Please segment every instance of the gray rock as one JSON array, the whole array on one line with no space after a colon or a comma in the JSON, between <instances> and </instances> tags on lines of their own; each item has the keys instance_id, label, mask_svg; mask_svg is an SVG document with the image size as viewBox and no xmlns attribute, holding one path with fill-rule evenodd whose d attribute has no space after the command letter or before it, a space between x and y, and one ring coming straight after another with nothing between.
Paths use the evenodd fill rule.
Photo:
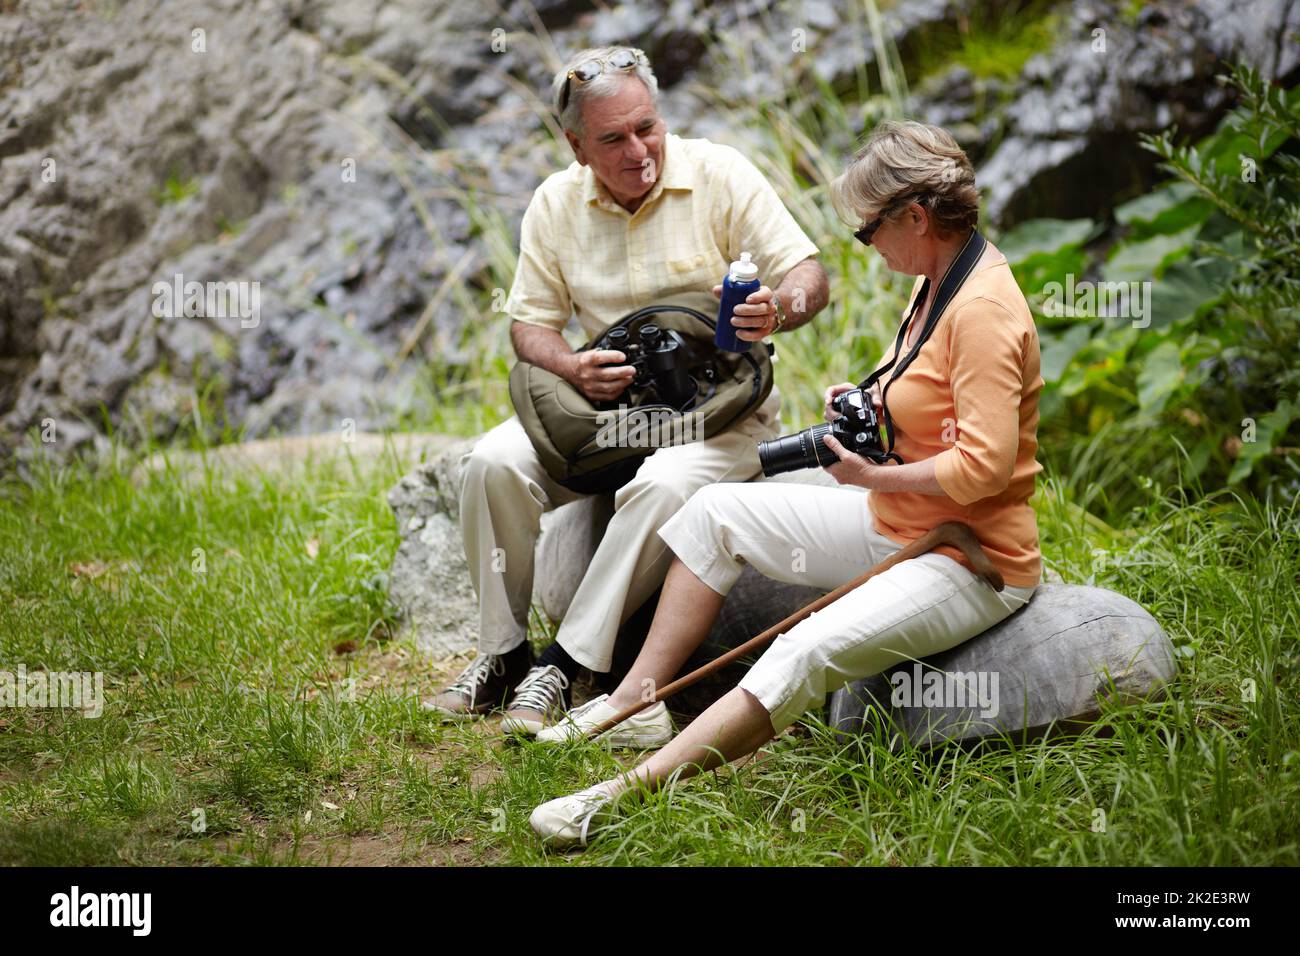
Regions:
<instances>
[{"instance_id":1,"label":"gray rock","mask_svg":"<svg viewBox=\"0 0 1300 956\"><path fill-rule=\"evenodd\" d=\"M552 621L559 621L564 617L598 547L614 511L614 497L611 493L591 496L566 504L542 517L542 532L537 546L534 600Z\"/></svg>"},{"instance_id":2,"label":"gray rock","mask_svg":"<svg viewBox=\"0 0 1300 956\"><path fill-rule=\"evenodd\" d=\"M465 559L459 524L458 494L461 457L475 445L475 439L456 444L416 468L389 491L388 502L394 513L401 540L389 572L389 598L402 612L404 626L421 648L440 658L475 647L478 629L477 603Z\"/></svg>"},{"instance_id":3,"label":"gray rock","mask_svg":"<svg viewBox=\"0 0 1300 956\"><path fill-rule=\"evenodd\" d=\"M389 597L402 612L407 633L424 650L439 658L475 648L479 629L477 601L466 564L459 520L460 460L478 439L458 443L417 467L389 491L388 500L402 538L389 573ZM613 513L613 495L597 495L566 504L543 515L536 555L533 600L552 620L562 620Z\"/></svg>"},{"instance_id":4,"label":"gray rock","mask_svg":"<svg viewBox=\"0 0 1300 956\"><path fill-rule=\"evenodd\" d=\"M1288 0L1199 0L1147 3L1134 22L1128 22L1119 4L1097 0L1077 0L1067 11L1059 42L1027 62L1017 86L978 132L964 126L964 144L981 160L977 179L988 195L988 217L1004 226L1032 217L1097 218L1117 200L1139 192L1154 179L1157 159L1141 147L1138 136L1177 126L1182 137L1195 139L1210 132L1232 103L1215 79L1230 63L1244 62L1287 85L1300 76L1300 45L1282 40L1300 30L1300 6ZM961 89L955 81L914 102L914 111L933 122L960 120L968 113L952 95ZM978 85L969 92L967 103L998 91ZM984 157L983 144L996 138L997 148Z\"/></svg>"},{"instance_id":5,"label":"gray rock","mask_svg":"<svg viewBox=\"0 0 1300 956\"><path fill-rule=\"evenodd\" d=\"M1106 700L1121 702L1157 697L1176 671L1171 641L1155 619L1137 603L1115 592L1094 587L1044 583L1025 606L994 627L952 649L919 662L908 662L834 692L827 721L845 736L881 727L895 748L903 738L922 748L948 742L972 742L1006 733L1018 741L1074 730L1097 719ZM934 698L924 696L925 685L933 685Z\"/></svg>"}]
</instances>

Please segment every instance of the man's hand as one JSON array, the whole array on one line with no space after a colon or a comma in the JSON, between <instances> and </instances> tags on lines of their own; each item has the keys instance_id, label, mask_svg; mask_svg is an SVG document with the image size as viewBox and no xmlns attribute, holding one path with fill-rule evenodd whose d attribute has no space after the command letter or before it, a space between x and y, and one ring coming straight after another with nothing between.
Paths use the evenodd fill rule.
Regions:
<instances>
[{"instance_id":1,"label":"man's hand","mask_svg":"<svg viewBox=\"0 0 1300 956\"><path fill-rule=\"evenodd\" d=\"M732 325L736 330L736 338L752 342L759 341L775 332L777 321L776 307L773 301L774 290L764 285L747 297L744 303L737 304L733 311ZM721 300L722 285L715 285L712 290L714 297Z\"/></svg>"},{"instance_id":2,"label":"man's hand","mask_svg":"<svg viewBox=\"0 0 1300 956\"><path fill-rule=\"evenodd\" d=\"M626 362L626 354L616 350L589 350L572 354L569 373L565 378L593 402L608 401L618 397L631 383L635 375L634 366L622 364Z\"/></svg>"},{"instance_id":3,"label":"man's hand","mask_svg":"<svg viewBox=\"0 0 1300 956\"><path fill-rule=\"evenodd\" d=\"M517 355L522 360L546 369L560 376L577 388L592 402L615 399L630 384L636 372L632 366L620 364L626 362L626 354L615 350L574 352L561 333L551 328L515 321L511 327L511 338Z\"/></svg>"}]
</instances>

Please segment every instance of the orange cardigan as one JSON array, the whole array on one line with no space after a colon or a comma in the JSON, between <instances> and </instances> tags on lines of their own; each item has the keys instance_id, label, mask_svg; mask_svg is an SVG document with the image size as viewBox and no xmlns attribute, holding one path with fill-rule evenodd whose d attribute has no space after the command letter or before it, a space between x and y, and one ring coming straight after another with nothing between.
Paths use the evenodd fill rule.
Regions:
<instances>
[{"instance_id":1,"label":"orange cardigan","mask_svg":"<svg viewBox=\"0 0 1300 956\"><path fill-rule=\"evenodd\" d=\"M904 374L889 386L888 405L895 429L895 450L906 464L934 457L936 478L946 495L873 491L867 496L877 532L899 543L908 543L946 520L967 522L1009 585L1029 587L1041 581L1041 558L1035 513L1029 503L1041 465L1036 460L1039 392L1041 388L1039 341L1033 317L1004 256L991 246L938 321L931 336ZM959 550L943 545L935 550L971 568ZM875 368L884 365L893 353L892 341ZM923 280L918 276L911 298L918 294Z\"/></svg>"}]
</instances>

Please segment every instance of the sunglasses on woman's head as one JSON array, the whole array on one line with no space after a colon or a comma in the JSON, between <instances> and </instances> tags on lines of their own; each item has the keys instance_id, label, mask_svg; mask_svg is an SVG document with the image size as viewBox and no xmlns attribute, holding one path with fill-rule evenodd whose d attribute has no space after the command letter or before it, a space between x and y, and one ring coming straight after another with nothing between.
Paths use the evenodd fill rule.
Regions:
<instances>
[{"instance_id":1,"label":"sunglasses on woman's head","mask_svg":"<svg viewBox=\"0 0 1300 956\"><path fill-rule=\"evenodd\" d=\"M623 48L606 57L589 60L575 67L568 72L560 99L559 110L562 114L567 106L572 81L589 82L608 70L629 71L640 65L648 65L648 59L640 49L632 48Z\"/></svg>"}]
</instances>

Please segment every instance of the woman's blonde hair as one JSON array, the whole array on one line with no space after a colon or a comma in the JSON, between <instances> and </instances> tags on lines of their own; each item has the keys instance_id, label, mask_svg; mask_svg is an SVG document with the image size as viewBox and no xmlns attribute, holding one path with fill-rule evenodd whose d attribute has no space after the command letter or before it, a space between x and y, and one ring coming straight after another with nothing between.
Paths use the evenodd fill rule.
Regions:
<instances>
[{"instance_id":1,"label":"woman's blonde hair","mask_svg":"<svg viewBox=\"0 0 1300 956\"><path fill-rule=\"evenodd\" d=\"M859 226L886 212L898 212L900 202L908 197L929 209L941 237L963 232L977 225L980 196L975 186L974 169L965 153L947 131L935 126L914 121L884 121L875 128L843 173L830 184L830 199L837 213L846 223Z\"/></svg>"}]
</instances>

